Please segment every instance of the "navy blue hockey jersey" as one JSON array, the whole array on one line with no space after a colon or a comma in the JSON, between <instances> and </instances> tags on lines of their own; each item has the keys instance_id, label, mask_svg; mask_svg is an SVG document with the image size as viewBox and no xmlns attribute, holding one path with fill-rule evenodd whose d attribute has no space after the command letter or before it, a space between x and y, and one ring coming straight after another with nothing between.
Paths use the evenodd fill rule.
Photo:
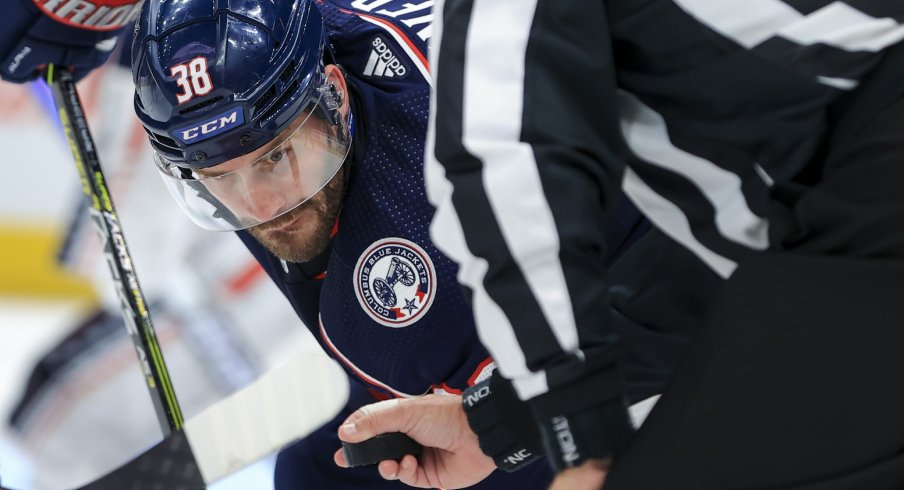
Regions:
<instances>
[{"instance_id":1,"label":"navy blue hockey jersey","mask_svg":"<svg viewBox=\"0 0 904 490\"><path fill-rule=\"evenodd\" d=\"M477 338L470 309L456 281L456 266L433 246L427 233L433 210L425 197L422 168L430 90L429 66L426 59L426 41L429 37L430 1L418 9L380 0L319 2L337 61L344 68L350 88L355 120L354 148L347 164L352 172L343 207L327 257L304 264L285 264L243 233L247 244L324 348L358 380L366 384L376 398L419 395L435 391L458 392L490 372L491 360Z\"/></svg>"},{"instance_id":2,"label":"navy blue hockey jersey","mask_svg":"<svg viewBox=\"0 0 904 490\"><path fill-rule=\"evenodd\" d=\"M401 0L336 0L319 2L336 60L344 69L350 89L354 120L353 150L345 163L351 174L342 210L330 245L322 257L303 264L282 262L244 232L238 233L327 352L341 363L353 380L352 395L366 391L370 399L353 399L349 404L358 405L385 398L415 396L433 392L458 393L489 375L494 364L479 340L469 304L456 278L457 266L434 247L429 236L429 226L434 210L424 194L423 163L431 80L427 56L432 0L415 4ZM612 223L612 241L622 242L634 231L639 214L618 215ZM621 249L614 243L610 255Z\"/></svg>"}]
</instances>

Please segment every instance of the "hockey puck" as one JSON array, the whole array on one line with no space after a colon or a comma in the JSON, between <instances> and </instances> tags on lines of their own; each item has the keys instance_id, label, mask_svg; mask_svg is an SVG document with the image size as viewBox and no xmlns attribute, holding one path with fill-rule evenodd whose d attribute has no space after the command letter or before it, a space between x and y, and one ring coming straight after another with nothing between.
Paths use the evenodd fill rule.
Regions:
<instances>
[{"instance_id":1,"label":"hockey puck","mask_svg":"<svg viewBox=\"0 0 904 490\"><path fill-rule=\"evenodd\" d=\"M378 435L360 443L342 443L344 456L347 463L351 467L375 464L385 460L399 460L408 453L416 457L421 455L423 447L404 433L397 432Z\"/></svg>"}]
</instances>

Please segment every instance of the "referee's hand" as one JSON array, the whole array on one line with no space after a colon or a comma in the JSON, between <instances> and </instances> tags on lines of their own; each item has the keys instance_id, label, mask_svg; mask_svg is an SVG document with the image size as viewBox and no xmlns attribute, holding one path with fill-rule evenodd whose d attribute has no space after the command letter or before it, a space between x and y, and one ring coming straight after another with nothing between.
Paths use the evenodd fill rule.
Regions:
<instances>
[{"instance_id":1,"label":"referee's hand","mask_svg":"<svg viewBox=\"0 0 904 490\"><path fill-rule=\"evenodd\" d=\"M549 490L600 490L603 486L611 463L611 459L601 460L591 459L586 461L581 465L577 467L564 470L558 473Z\"/></svg>"},{"instance_id":2,"label":"referee's hand","mask_svg":"<svg viewBox=\"0 0 904 490\"><path fill-rule=\"evenodd\" d=\"M399 400L389 400L365 406L353 413L340 427L338 433L340 440L351 443L358 443L380 434L401 431L425 447L420 459L408 454L398 461L388 460L380 462L378 468L382 477L389 480L398 480L413 487L456 489L473 485L489 476L496 467L492 459L484 454L479 447L477 437L471 430L462 407L461 396L441 395L429 395L421 397ZM339 449L333 457L338 466L348 467L343 452Z\"/></svg>"}]
</instances>

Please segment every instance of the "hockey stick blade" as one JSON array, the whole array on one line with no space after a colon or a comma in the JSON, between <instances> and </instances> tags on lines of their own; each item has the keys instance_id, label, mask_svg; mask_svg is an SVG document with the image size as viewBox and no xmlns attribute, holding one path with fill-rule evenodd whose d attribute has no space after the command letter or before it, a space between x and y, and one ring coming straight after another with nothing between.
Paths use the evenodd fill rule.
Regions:
<instances>
[{"instance_id":1,"label":"hockey stick blade","mask_svg":"<svg viewBox=\"0 0 904 490\"><path fill-rule=\"evenodd\" d=\"M206 488L198 465L184 432L180 430L169 435L162 441L128 463L99 479L79 488L78 490L124 490L150 488L158 488L170 490L197 490Z\"/></svg>"},{"instance_id":2,"label":"hockey stick blade","mask_svg":"<svg viewBox=\"0 0 904 490\"><path fill-rule=\"evenodd\" d=\"M205 481L210 484L281 449L288 444L306 436L337 415L349 399L348 377L339 365L324 353L307 351L294 356L279 366L270 370L255 383L192 418L186 423L185 430Z\"/></svg>"}]
</instances>

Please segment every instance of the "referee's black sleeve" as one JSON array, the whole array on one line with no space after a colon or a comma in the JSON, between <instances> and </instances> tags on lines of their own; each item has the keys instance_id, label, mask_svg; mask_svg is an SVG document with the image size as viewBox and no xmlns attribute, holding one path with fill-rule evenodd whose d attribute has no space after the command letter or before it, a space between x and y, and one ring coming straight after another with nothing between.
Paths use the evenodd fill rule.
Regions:
<instances>
[{"instance_id":1,"label":"referee's black sleeve","mask_svg":"<svg viewBox=\"0 0 904 490\"><path fill-rule=\"evenodd\" d=\"M449 0L437 3L431 57L436 81L426 160L427 192L437 210L431 229L435 244L460 264L459 278L470 294L480 336L522 400L528 400L540 426L549 459L556 468L572 466L589 457L604 457L622 448L632 436L624 399L624 384L617 366L618 346L608 320L604 235L600 225L621 180L625 154L616 111L613 59L603 3L568 0Z\"/></svg>"}]
</instances>

